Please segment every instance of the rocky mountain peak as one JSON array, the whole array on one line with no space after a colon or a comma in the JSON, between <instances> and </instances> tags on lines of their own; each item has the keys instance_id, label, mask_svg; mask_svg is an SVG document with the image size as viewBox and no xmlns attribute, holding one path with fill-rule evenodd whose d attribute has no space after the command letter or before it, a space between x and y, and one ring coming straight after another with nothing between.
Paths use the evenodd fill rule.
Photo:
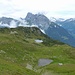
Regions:
<instances>
[{"instance_id":1,"label":"rocky mountain peak","mask_svg":"<svg viewBox=\"0 0 75 75\"><path fill-rule=\"evenodd\" d=\"M25 19L30 25L35 24L33 25L38 25L39 28L40 26L40 28L45 30L49 27L50 23L49 19L44 15L42 14L36 14L28 13Z\"/></svg>"}]
</instances>

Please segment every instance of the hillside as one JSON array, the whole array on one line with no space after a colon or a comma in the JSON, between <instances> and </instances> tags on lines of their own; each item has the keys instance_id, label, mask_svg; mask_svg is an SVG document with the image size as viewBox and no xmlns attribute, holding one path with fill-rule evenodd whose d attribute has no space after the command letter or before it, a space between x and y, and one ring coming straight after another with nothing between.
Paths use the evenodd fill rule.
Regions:
<instances>
[{"instance_id":1,"label":"hillside","mask_svg":"<svg viewBox=\"0 0 75 75\"><path fill-rule=\"evenodd\" d=\"M44 34L37 28L33 27L34 28L24 27L19 27L17 28L10 28L12 29L6 28L1 28L0 31L0 75L75 75L75 48L73 48L69 46L58 41L55 41L51 39ZM38 63L39 59L49 59L53 61L52 63L44 66L39 66ZM40 40L44 41L42 42L41 43L36 40Z\"/></svg>"}]
</instances>

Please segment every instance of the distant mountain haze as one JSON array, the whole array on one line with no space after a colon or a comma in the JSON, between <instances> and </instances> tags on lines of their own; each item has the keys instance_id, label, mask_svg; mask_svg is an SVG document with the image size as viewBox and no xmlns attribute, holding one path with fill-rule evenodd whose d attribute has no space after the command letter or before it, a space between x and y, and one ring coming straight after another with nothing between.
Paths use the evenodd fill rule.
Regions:
<instances>
[{"instance_id":1,"label":"distant mountain haze","mask_svg":"<svg viewBox=\"0 0 75 75\"><path fill-rule=\"evenodd\" d=\"M60 25L65 29L75 38L75 18L71 18L69 19L68 19L64 21L58 21L57 19L56 23L59 25Z\"/></svg>"}]
</instances>

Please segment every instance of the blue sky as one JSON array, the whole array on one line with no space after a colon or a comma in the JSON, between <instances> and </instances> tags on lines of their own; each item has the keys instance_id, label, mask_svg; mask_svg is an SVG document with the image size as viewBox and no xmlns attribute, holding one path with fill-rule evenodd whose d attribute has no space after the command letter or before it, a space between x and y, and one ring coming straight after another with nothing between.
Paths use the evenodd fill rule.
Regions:
<instances>
[{"instance_id":1,"label":"blue sky","mask_svg":"<svg viewBox=\"0 0 75 75\"><path fill-rule=\"evenodd\" d=\"M0 17L4 16L8 17L12 17L16 18L23 17L24 18L26 16L27 12L31 12L35 14L36 13L42 13L46 15L48 17L50 17L61 18L59 17L64 18L73 18L71 17L75 18L75 0L0 0Z\"/></svg>"}]
</instances>

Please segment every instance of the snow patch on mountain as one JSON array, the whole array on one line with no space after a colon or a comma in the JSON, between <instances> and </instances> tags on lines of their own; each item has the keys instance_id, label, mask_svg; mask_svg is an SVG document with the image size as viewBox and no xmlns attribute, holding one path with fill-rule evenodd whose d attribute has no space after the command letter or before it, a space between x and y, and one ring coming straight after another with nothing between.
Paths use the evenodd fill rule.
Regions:
<instances>
[{"instance_id":1,"label":"snow patch on mountain","mask_svg":"<svg viewBox=\"0 0 75 75\"><path fill-rule=\"evenodd\" d=\"M35 42L38 43L42 43L44 41L42 40L36 39Z\"/></svg>"},{"instance_id":2,"label":"snow patch on mountain","mask_svg":"<svg viewBox=\"0 0 75 75\"><path fill-rule=\"evenodd\" d=\"M57 21L61 21L62 22L66 20L67 19L59 18L58 17Z\"/></svg>"},{"instance_id":3,"label":"snow patch on mountain","mask_svg":"<svg viewBox=\"0 0 75 75\"><path fill-rule=\"evenodd\" d=\"M63 25L59 24L57 25L61 26Z\"/></svg>"},{"instance_id":4,"label":"snow patch on mountain","mask_svg":"<svg viewBox=\"0 0 75 75\"><path fill-rule=\"evenodd\" d=\"M71 21L75 21L75 18L71 18L66 20L64 20L70 22Z\"/></svg>"},{"instance_id":5,"label":"snow patch on mountain","mask_svg":"<svg viewBox=\"0 0 75 75\"><path fill-rule=\"evenodd\" d=\"M59 18L50 17L50 21L55 22L57 21L61 21L62 22L66 20L67 19Z\"/></svg>"},{"instance_id":6,"label":"snow patch on mountain","mask_svg":"<svg viewBox=\"0 0 75 75\"><path fill-rule=\"evenodd\" d=\"M50 17L50 21L55 22L56 22L56 18L52 17Z\"/></svg>"},{"instance_id":7,"label":"snow patch on mountain","mask_svg":"<svg viewBox=\"0 0 75 75\"><path fill-rule=\"evenodd\" d=\"M54 25L55 28L58 26Z\"/></svg>"},{"instance_id":8,"label":"snow patch on mountain","mask_svg":"<svg viewBox=\"0 0 75 75\"><path fill-rule=\"evenodd\" d=\"M42 33L46 34L44 30L42 29L40 29Z\"/></svg>"}]
</instances>

